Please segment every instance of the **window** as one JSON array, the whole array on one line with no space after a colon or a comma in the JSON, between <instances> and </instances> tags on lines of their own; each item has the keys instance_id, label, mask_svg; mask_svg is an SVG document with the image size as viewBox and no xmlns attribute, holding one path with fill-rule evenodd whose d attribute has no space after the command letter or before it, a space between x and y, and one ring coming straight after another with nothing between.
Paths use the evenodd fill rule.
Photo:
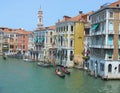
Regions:
<instances>
[{"instance_id":1,"label":"window","mask_svg":"<svg viewBox=\"0 0 120 93\"><path fill-rule=\"evenodd\" d=\"M73 57L73 51L70 51L70 61L74 61L73 60L74 55Z\"/></svg>"},{"instance_id":2,"label":"window","mask_svg":"<svg viewBox=\"0 0 120 93\"><path fill-rule=\"evenodd\" d=\"M106 29L106 22L104 22L103 30L105 31Z\"/></svg>"},{"instance_id":3,"label":"window","mask_svg":"<svg viewBox=\"0 0 120 93\"><path fill-rule=\"evenodd\" d=\"M113 22L109 22L109 31L113 31L114 29Z\"/></svg>"},{"instance_id":4,"label":"window","mask_svg":"<svg viewBox=\"0 0 120 93\"><path fill-rule=\"evenodd\" d=\"M39 22L41 22L41 18L39 18Z\"/></svg>"},{"instance_id":5,"label":"window","mask_svg":"<svg viewBox=\"0 0 120 93\"><path fill-rule=\"evenodd\" d=\"M73 33L73 26L71 26L71 30Z\"/></svg>"},{"instance_id":6,"label":"window","mask_svg":"<svg viewBox=\"0 0 120 93\"><path fill-rule=\"evenodd\" d=\"M103 71L104 71L104 64L102 63L100 63L100 70Z\"/></svg>"},{"instance_id":7,"label":"window","mask_svg":"<svg viewBox=\"0 0 120 93\"><path fill-rule=\"evenodd\" d=\"M52 35L52 32L50 32L50 35Z\"/></svg>"},{"instance_id":8,"label":"window","mask_svg":"<svg viewBox=\"0 0 120 93\"><path fill-rule=\"evenodd\" d=\"M112 72L112 65L110 63L108 66L108 72Z\"/></svg>"},{"instance_id":9,"label":"window","mask_svg":"<svg viewBox=\"0 0 120 93\"><path fill-rule=\"evenodd\" d=\"M25 35L23 35L23 38L25 38Z\"/></svg>"},{"instance_id":10,"label":"window","mask_svg":"<svg viewBox=\"0 0 120 93\"><path fill-rule=\"evenodd\" d=\"M120 4L117 4L116 7L120 7Z\"/></svg>"},{"instance_id":11,"label":"window","mask_svg":"<svg viewBox=\"0 0 120 93\"><path fill-rule=\"evenodd\" d=\"M113 36L111 35L109 35L108 39L108 43L109 45L113 45Z\"/></svg>"},{"instance_id":12,"label":"window","mask_svg":"<svg viewBox=\"0 0 120 93\"><path fill-rule=\"evenodd\" d=\"M10 48L13 49L14 47L14 45L10 45Z\"/></svg>"},{"instance_id":13,"label":"window","mask_svg":"<svg viewBox=\"0 0 120 93\"><path fill-rule=\"evenodd\" d=\"M119 34L118 44L120 47L120 36Z\"/></svg>"},{"instance_id":14,"label":"window","mask_svg":"<svg viewBox=\"0 0 120 93\"><path fill-rule=\"evenodd\" d=\"M109 13L109 18L113 18L114 16L114 14L111 10Z\"/></svg>"},{"instance_id":15,"label":"window","mask_svg":"<svg viewBox=\"0 0 120 93\"><path fill-rule=\"evenodd\" d=\"M120 63L118 67L118 72L120 72Z\"/></svg>"},{"instance_id":16,"label":"window","mask_svg":"<svg viewBox=\"0 0 120 93\"><path fill-rule=\"evenodd\" d=\"M110 50L108 52L108 59L112 59L113 52L114 51Z\"/></svg>"},{"instance_id":17,"label":"window","mask_svg":"<svg viewBox=\"0 0 120 93\"><path fill-rule=\"evenodd\" d=\"M52 38L50 38L50 43L52 43Z\"/></svg>"},{"instance_id":18,"label":"window","mask_svg":"<svg viewBox=\"0 0 120 93\"><path fill-rule=\"evenodd\" d=\"M65 30L65 25L64 27L64 32Z\"/></svg>"},{"instance_id":19,"label":"window","mask_svg":"<svg viewBox=\"0 0 120 93\"><path fill-rule=\"evenodd\" d=\"M23 45L23 49L25 49L25 45Z\"/></svg>"},{"instance_id":20,"label":"window","mask_svg":"<svg viewBox=\"0 0 120 93\"><path fill-rule=\"evenodd\" d=\"M59 28L59 33L60 31L60 26Z\"/></svg>"},{"instance_id":21,"label":"window","mask_svg":"<svg viewBox=\"0 0 120 93\"><path fill-rule=\"evenodd\" d=\"M73 40L70 40L70 47L73 47Z\"/></svg>"},{"instance_id":22,"label":"window","mask_svg":"<svg viewBox=\"0 0 120 93\"><path fill-rule=\"evenodd\" d=\"M66 31L68 31L68 26L66 26Z\"/></svg>"},{"instance_id":23,"label":"window","mask_svg":"<svg viewBox=\"0 0 120 93\"><path fill-rule=\"evenodd\" d=\"M118 52L118 58L120 61L120 49Z\"/></svg>"}]
</instances>

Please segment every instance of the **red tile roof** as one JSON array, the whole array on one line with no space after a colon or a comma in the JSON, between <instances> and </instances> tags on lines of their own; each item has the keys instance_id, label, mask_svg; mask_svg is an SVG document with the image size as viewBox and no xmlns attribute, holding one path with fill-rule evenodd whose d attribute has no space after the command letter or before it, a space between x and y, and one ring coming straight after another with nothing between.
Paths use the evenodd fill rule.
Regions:
<instances>
[{"instance_id":1,"label":"red tile roof","mask_svg":"<svg viewBox=\"0 0 120 93\"><path fill-rule=\"evenodd\" d=\"M30 33L21 28L17 29L15 29L4 27L0 27L0 29L6 33L13 33L24 34L28 34Z\"/></svg>"},{"instance_id":2,"label":"red tile roof","mask_svg":"<svg viewBox=\"0 0 120 93\"><path fill-rule=\"evenodd\" d=\"M118 3L120 8L120 0L119 0L115 2L114 2L109 5L111 7L116 7Z\"/></svg>"},{"instance_id":3,"label":"red tile roof","mask_svg":"<svg viewBox=\"0 0 120 93\"><path fill-rule=\"evenodd\" d=\"M55 30L56 28L56 26L54 25L52 26L46 27L46 29L51 30Z\"/></svg>"},{"instance_id":4,"label":"red tile roof","mask_svg":"<svg viewBox=\"0 0 120 93\"><path fill-rule=\"evenodd\" d=\"M78 21L87 22L87 15L93 12L90 12L86 14L81 13L78 15L73 17L65 16L64 15L63 20L58 20L58 24L60 22L65 22L70 21L74 22Z\"/></svg>"}]
</instances>

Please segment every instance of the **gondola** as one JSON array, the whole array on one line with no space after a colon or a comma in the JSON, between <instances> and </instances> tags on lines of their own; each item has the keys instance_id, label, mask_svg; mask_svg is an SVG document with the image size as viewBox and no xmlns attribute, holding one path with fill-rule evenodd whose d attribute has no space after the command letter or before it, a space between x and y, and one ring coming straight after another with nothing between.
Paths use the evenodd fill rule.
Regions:
<instances>
[{"instance_id":1,"label":"gondola","mask_svg":"<svg viewBox=\"0 0 120 93\"><path fill-rule=\"evenodd\" d=\"M66 74L70 74L70 72L66 69L63 67L61 68L62 72L64 72Z\"/></svg>"},{"instance_id":2,"label":"gondola","mask_svg":"<svg viewBox=\"0 0 120 93\"><path fill-rule=\"evenodd\" d=\"M5 61L7 57L6 53L3 53L3 58Z\"/></svg>"},{"instance_id":3,"label":"gondola","mask_svg":"<svg viewBox=\"0 0 120 93\"><path fill-rule=\"evenodd\" d=\"M55 72L59 77L64 78L65 78L65 76L61 71L60 73L59 69L56 69Z\"/></svg>"},{"instance_id":4,"label":"gondola","mask_svg":"<svg viewBox=\"0 0 120 93\"><path fill-rule=\"evenodd\" d=\"M3 59L6 60L6 58L7 57L3 56Z\"/></svg>"}]
</instances>

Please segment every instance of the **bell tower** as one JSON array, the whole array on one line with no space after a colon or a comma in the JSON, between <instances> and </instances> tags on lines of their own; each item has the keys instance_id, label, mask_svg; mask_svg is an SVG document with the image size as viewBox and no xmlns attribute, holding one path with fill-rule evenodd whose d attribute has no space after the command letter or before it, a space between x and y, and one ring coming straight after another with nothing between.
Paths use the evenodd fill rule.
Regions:
<instances>
[{"instance_id":1,"label":"bell tower","mask_svg":"<svg viewBox=\"0 0 120 93\"><path fill-rule=\"evenodd\" d=\"M43 28L43 12L40 7L40 10L38 12L38 20L37 29L39 30Z\"/></svg>"}]
</instances>

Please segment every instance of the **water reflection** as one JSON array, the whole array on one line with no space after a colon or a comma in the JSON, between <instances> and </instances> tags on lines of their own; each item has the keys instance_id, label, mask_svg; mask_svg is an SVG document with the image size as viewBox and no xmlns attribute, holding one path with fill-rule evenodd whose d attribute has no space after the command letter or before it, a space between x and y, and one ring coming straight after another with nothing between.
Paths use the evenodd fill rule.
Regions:
<instances>
[{"instance_id":1,"label":"water reflection","mask_svg":"<svg viewBox=\"0 0 120 93\"><path fill-rule=\"evenodd\" d=\"M116 80L115 81L111 80L107 81L105 81L104 83L104 87L103 85L99 90L98 89L99 93L120 93L120 82Z\"/></svg>"}]
</instances>

